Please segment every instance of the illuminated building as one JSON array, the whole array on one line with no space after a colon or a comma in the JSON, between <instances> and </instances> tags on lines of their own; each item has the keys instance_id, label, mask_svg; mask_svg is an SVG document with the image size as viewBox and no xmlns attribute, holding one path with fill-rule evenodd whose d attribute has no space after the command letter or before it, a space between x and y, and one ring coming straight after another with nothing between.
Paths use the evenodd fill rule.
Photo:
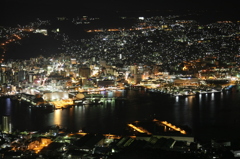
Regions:
<instances>
[{"instance_id":1,"label":"illuminated building","mask_svg":"<svg viewBox=\"0 0 240 159\"><path fill-rule=\"evenodd\" d=\"M0 82L2 83L6 83L6 73L4 72L0 72Z\"/></svg>"},{"instance_id":2,"label":"illuminated building","mask_svg":"<svg viewBox=\"0 0 240 159\"><path fill-rule=\"evenodd\" d=\"M18 77L19 81L22 81L26 79L26 76L27 72L22 70L21 69L18 73Z\"/></svg>"},{"instance_id":3,"label":"illuminated building","mask_svg":"<svg viewBox=\"0 0 240 159\"><path fill-rule=\"evenodd\" d=\"M77 64L76 58L71 58L71 64Z\"/></svg>"},{"instance_id":4,"label":"illuminated building","mask_svg":"<svg viewBox=\"0 0 240 159\"><path fill-rule=\"evenodd\" d=\"M47 30L45 29L37 29L33 32L36 33L40 33L46 36L48 35Z\"/></svg>"},{"instance_id":5,"label":"illuminated building","mask_svg":"<svg viewBox=\"0 0 240 159\"><path fill-rule=\"evenodd\" d=\"M11 118L10 116L3 116L2 119L2 131L5 133L11 134L12 131Z\"/></svg>"},{"instance_id":6,"label":"illuminated building","mask_svg":"<svg viewBox=\"0 0 240 159\"><path fill-rule=\"evenodd\" d=\"M68 99L69 97L68 92L53 92L49 93L45 93L43 96L43 99L47 101L52 101L52 100L56 101L54 100Z\"/></svg>"},{"instance_id":7,"label":"illuminated building","mask_svg":"<svg viewBox=\"0 0 240 159\"><path fill-rule=\"evenodd\" d=\"M91 71L90 68L84 65L82 65L79 69L79 73L80 77L82 77L82 79L81 80L83 81L81 81L82 85L88 84L87 83L88 80L87 80L90 76Z\"/></svg>"}]
</instances>

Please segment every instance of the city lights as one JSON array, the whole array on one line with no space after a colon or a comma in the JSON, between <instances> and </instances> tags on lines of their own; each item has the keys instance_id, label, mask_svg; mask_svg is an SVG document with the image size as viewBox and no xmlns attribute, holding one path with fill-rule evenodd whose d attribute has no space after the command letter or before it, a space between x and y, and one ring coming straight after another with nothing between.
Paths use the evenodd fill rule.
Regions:
<instances>
[{"instance_id":1,"label":"city lights","mask_svg":"<svg viewBox=\"0 0 240 159\"><path fill-rule=\"evenodd\" d=\"M41 10L40 16L51 18L47 20L37 18L30 22L24 22L10 26L0 26L0 90L2 122L0 126L0 156L8 158L70 158L110 158L117 154L124 154L126 158L140 158L163 157L174 155L181 158L184 156L196 158L220 158L233 152L228 142L212 139L210 144L200 144L194 137L195 130L202 132L207 128L214 129L227 124L230 133L236 133L235 128L239 121L236 110L231 117L230 112L237 109L239 103L235 100L228 103L224 98L238 97L240 76L240 22L233 19L226 19L226 12L224 16L214 20L208 16L209 22L197 21L206 17L205 11L157 15L158 10L141 15L141 12L117 10L113 15L105 16L92 14L74 17L62 16L53 18L46 12ZM26 16L18 15L19 21L23 19L28 20L33 12L26 9ZM37 130L44 127L45 132L37 131L27 131L21 132L17 129L32 128ZM111 131L122 131L124 135L115 135ZM57 4L50 3L52 13L58 9L52 9ZM145 120L128 123L138 117ZM89 8L96 3L86 7L82 4L80 9ZM64 9L69 11L75 7L68 8L66 3ZM37 2L42 5L46 9L46 2ZM193 131L188 130L188 125L196 129ZM167 121L177 122L177 126ZM121 125L124 125L124 130L119 130ZM122 17L122 13L131 15ZM78 14L80 7L76 4ZM166 121L154 119L158 117ZM233 103L233 107L227 106ZM204 127L207 121L209 125ZM11 9L12 14L15 9ZM168 9L168 13L173 11ZM220 136L226 132L221 132ZM217 120L213 118L222 118Z\"/></svg>"}]
</instances>

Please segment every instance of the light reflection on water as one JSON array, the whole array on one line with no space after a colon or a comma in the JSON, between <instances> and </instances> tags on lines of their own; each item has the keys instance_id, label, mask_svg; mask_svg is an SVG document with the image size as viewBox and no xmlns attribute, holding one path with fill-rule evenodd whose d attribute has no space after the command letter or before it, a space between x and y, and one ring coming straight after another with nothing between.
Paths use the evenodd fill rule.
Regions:
<instances>
[{"instance_id":1,"label":"light reflection on water","mask_svg":"<svg viewBox=\"0 0 240 159\"><path fill-rule=\"evenodd\" d=\"M6 111L5 115L10 115L11 113L12 106L11 108L12 103L9 97L8 99L7 97L6 101L6 105L5 108L6 106Z\"/></svg>"},{"instance_id":2,"label":"light reflection on water","mask_svg":"<svg viewBox=\"0 0 240 159\"><path fill-rule=\"evenodd\" d=\"M52 125L59 125L60 126L62 122L61 121L61 111L63 110L58 109L56 111L55 109L54 118L53 116L54 124L49 124Z\"/></svg>"},{"instance_id":3,"label":"light reflection on water","mask_svg":"<svg viewBox=\"0 0 240 159\"><path fill-rule=\"evenodd\" d=\"M16 102L12 102L9 98L5 99L1 99L0 115L12 115L13 128L36 129L44 129L49 126L54 125L58 125L66 128L72 131L77 131L81 129L89 132L110 133L120 133L124 132L127 123L132 121L156 118L160 120L165 120L176 125L186 125L193 129L194 134L200 135L204 133L215 135L217 130L221 130L218 134L224 135L228 133L224 129L234 130L234 133L240 132L240 122L239 118L240 112L240 93L238 92L233 93L229 92L210 94L200 94L195 96L183 97L176 97L160 94L151 94L144 91L124 90L126 91L113 91L110 93L105 94L110 97L117 96L126 98L126 100L105 100L103 105L92 105L78 106L68 109L55 110L52 112L45 112L33 110L26 107L26 104Z\"/></svg>"}]
</instances>

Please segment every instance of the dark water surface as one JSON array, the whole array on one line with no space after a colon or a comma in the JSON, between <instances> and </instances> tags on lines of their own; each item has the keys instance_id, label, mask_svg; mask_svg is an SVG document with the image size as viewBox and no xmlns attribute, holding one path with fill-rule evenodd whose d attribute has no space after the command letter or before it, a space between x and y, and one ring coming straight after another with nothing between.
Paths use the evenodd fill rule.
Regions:
<instances>
[{"instance_id":1,"label":"dark water surface","mask_svg":"<svg viewBox=\"0 0 240 159\"><path fill-rule=\"evenodd\" d=\"M107 133L120 134L125 132L126 124L133 121L156 118L160 120L165 120L176 125L187 126L191 128L193 135L197 138L213 138L238 139L240 132L240 91L239 93L235 87L233 90L220 93L196 95L197 96L179 97L179 98L167 95L154 93L150 93L143 91L128 90L105 93L110 97L114 96L118 96L126 97L126 100L106 101L103 105L93 106L77 106L67 109L54 110L53 112L46 112L28 108L26 103L10 100L10 98L2 98L0 102L0 115L10 115L12 119L12 125L14 129L25 130L43 130L53 125L59 125L71 131L83 130L87 132L100 133Z\"/></svg>"}]
</instances>

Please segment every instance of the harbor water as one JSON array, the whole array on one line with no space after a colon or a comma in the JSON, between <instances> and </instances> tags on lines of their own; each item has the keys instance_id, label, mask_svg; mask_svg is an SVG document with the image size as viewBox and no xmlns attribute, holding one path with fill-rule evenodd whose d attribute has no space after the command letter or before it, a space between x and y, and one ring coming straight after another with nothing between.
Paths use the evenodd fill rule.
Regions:
<instances>
[{"instance_id":1,"label":"harbor water","mask_svg":"<svg viewBox=\"0 0 240 159\"><path fill-rule=\"evenodd\" d=\"M101 92L107 97L102 105L89 105L75 106L65 109L59 109L51 111L45 111L27 107L29 104L22 101L12 100L9 98L1 98L0 103L0 116L7 115L11 116L11 119L13 130L47 130L50 126L57 125L70 131L77 131L81 130L85 132L94 133L101 133L124 134L126 131L126 127L127 123L135 121L155 119L167 121L173 124L182 126L189 127L193 136L197 139L208 139L212 138L225 139L238 139L240 132L240 94L237 87L235 87L230 90L216 93L200 94L193 96L181 97L177 97L165 94L159 93L146 92L145 90L127 90L105 91ZM0 123L2 122L2 118L0 118Z\"/></svg>"}]
</instances>

